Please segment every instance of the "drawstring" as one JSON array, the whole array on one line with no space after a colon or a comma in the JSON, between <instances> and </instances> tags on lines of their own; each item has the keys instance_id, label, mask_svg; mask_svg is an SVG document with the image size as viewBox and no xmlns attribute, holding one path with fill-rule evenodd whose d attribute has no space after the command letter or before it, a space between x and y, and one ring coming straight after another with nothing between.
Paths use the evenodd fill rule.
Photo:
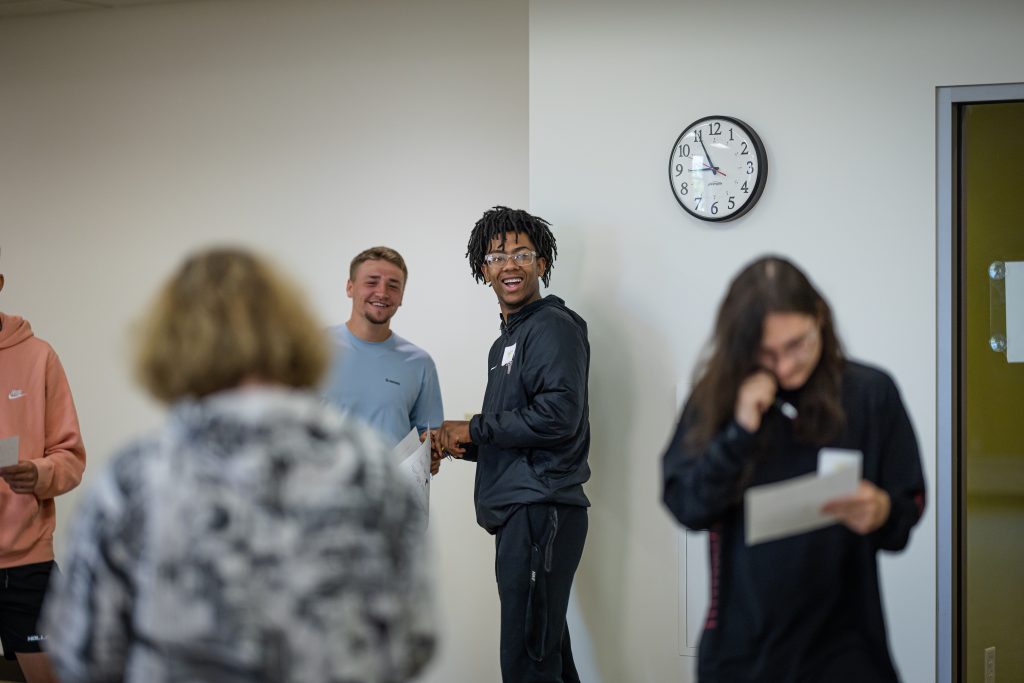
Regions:
<instances>
[{"instance_id":1,"label":"drawstring","mask_svg":"<svg viewBox=\"0 0 1024 683\"><path fill-rule=\"evenodd\" d=\"M549 512L550 529L550 534L545 546L544 569L546 573L550 573L552 564L553 550L554 541L558 530L558 517L557 510L552 507Z\"/></svg>"}]
</instances>

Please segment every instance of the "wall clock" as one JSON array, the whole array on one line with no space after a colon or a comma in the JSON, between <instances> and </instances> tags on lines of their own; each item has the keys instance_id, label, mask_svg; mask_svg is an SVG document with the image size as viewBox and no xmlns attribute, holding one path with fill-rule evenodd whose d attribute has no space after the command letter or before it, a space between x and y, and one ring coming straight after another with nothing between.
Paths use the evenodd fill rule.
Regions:
<instances>
[{"instance_id":1,"label":"wall clock","mask_svg":"<svg viewBox=\"0 0 1024 683\"><path fill-rule=\"evenodd\" d=\"M715 115L699 119L688 126L679 136L672 147L668 168L669 179L675 199L691 215L704 221L721 222L737 219L753 207L761 196L767 176L768 166L765 150L760 138L752 128L738 119L727 116Z\"/></svg>"}]
</instances>

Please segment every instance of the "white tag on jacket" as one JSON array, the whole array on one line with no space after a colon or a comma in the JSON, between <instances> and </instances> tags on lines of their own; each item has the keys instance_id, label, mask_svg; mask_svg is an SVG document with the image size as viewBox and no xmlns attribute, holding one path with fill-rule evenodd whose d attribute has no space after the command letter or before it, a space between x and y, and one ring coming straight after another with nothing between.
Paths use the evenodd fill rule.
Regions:
<instances>
[{"instance_id":1,"label":"white tag on jacket","mask_svg":"<svg viewBox=\"0 0 1024 683\"><path fill-rule=\"evenodd\" d=\"M512 344L512 345L505 347L501 363L501 366L506 366L510 365L513 359L515 352L516 348L516 344Z\"/></svg>"}]
</instances>

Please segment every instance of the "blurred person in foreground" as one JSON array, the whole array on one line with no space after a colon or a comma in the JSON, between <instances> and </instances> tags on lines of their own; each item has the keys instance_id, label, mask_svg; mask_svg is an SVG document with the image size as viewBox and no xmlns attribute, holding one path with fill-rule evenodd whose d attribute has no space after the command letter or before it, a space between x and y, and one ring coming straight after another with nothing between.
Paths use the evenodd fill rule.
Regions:
<instances>
[{"instance_id":1,"label":"blurred person in foreground","mask_svg":"<svg viewBox=\"0 0 1024 683\"><path fill-rule=\"evenodd\" d=\"M325 407L313 389L328 364L327 341L296 289L260 259L244 251L218 248L189 257L163 288L143 325L136 366L142 383L157 399L172 405L167 425L121 451L89 492L73 529L64 574L56 582L44 609L54 666L62 682L123 681L144 683L268 681L305 683L406 681L422 669L434 651L433 614L423 544L423 521L415 509L411 491L373 431Z\"/></svg>"},{"instance_id":2,"label":"blurred person in foreground","mask_svg":"<svg viewBox=\"0 0 1024 683\"><path fill-rule=\"evenodd\" d=\"M701 683L887 683L899 680L888 649L876 557L878 550L901 551L924 510L924 484L917 440L893 378L881 370L844 357L828 303L796 266L777 256L755 260L735 277L719 310L710 350L663 460L664 501L677 520L691 529L709 529L711 599L699 648L698 672ZM788 479L817 471L819 450L825 446L862 452L862 478L855 494L827 502L822 511L834 515L839 524L751 546L745 543L744 493L749 487Z\"/></svg>"},{"instance_id":3,"label":"blurred person in foreground","mask_svg":"<svg viewBox=\"0 0 1024 683\"><path fill-rule=\"evenodd\" d=\"M60 360L50 345L34 335L30 323L21 317L0 312L0 438L12 447L17 437L17 463L0 468L0 639L6 659L16 659L28 683L48 683L55 680L44 652L48 635L39 625L40 614L51 576L55 571L53 537L56 521L55 497L68 492L79 484L86 464L86 456L72 394ZM0 291L4 285L4 275L0 272Z\"/></svg>"}]
</instances>

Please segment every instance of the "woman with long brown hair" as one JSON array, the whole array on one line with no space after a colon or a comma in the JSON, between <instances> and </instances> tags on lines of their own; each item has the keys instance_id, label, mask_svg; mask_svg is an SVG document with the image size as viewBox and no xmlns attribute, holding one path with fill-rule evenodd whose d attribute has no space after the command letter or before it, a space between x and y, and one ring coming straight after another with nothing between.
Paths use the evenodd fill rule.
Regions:
<instances>
[{"instance_id":1,"label":"woman with long brown hair","mask_svg":"<svg viewBox=\"0 0 1024 683\"><path fill-rule=\"evenodd\" d=\"M710 531L711 601L700 646L698 670L700 683L898 682L888 649L876 562L877 550L902 550L923 510L924 484L916 437L894 382L884 371L845 358L828 302L792 262L772 255L750 263L734 279L720 307L711 343L673 438L663 458L664 502L678 521L691 529ZM822 446L861 451L863 479L854 495L830 501L824 508L839 524L751 546L745 543L744 494L747 488L815 472Z\"/></svg>"}]
</instances>

